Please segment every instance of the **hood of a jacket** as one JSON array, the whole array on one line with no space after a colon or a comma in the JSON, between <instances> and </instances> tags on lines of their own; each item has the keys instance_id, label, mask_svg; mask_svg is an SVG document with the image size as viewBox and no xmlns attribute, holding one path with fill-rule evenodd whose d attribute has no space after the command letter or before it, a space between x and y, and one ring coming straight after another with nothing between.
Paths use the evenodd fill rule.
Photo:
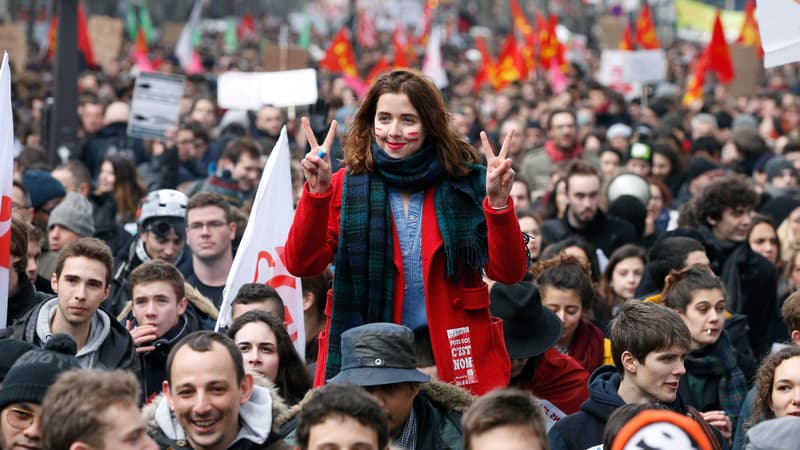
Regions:
<instances>
[{"instance_id":1,"label":"hood of a jacket","mask_svg":"<svg viewBox=\"0 0 800 450\"><path fill-rule=\"evenodd\" d=\"M591 375L588 382L590 395L588 399L581 404L581 410L599 419L605 423L612 412L620 406L624 405L624 401L617 392L620 385L621 378L615 366L605 365L595 370Z\"/></svg>"},{"instance_id":2,"label":"hood of a jacket","mask_svg":"<svg viewBox=\"0 0 800 450\"><path fill-rule=\"evenodd\" d=\"M793 448L800 439L800 418L792 416L768 420L761 422L756 425L747 432L747 443L745 447L746 450L782 450Z\"/></svg>"}]
</instances>

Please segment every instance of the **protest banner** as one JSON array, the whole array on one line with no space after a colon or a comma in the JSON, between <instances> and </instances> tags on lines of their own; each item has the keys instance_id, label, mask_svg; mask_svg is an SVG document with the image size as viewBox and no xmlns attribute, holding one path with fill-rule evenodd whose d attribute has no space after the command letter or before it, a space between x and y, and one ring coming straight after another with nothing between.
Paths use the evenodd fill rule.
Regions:
<instances>
[{"instance_id":1,"label":"protest banner","mask_svg":"<svg viewBox=\"0 0 800 450\"><path fill-rule=\"evenodd\" d=\"M303 294L301 279L290 274L286 268L284 261L284 247L294 216L291 174L291 160L286 127L284 126L266 164L239 248L234 258L223 292L223 299L215 330L229 327L231 322L231 303L241 286L246 283L264 283L276 289L285 306L285 320L288 332L301 359L305 357L305 334L303 318Z\"/></svg>"},{"instance_id":2,"label":"protest banner","mask_svg":"<svg viewBox=\"0 0 800 450\"><path fill-rule=\"evenodd\" d=\"M133 94L127 132L128 136L144 138L163 138L167 129L177 126L179 117L180 101L183 95L184 76L144 72L137 77Z\"/></svg>"},{"instance_id":3,"label":"protest banner","mask_svg":"<svg viewBox=\"0 0 800 450\"><path fill-rule=\"evenodd\" d=\"M717 11L717 7L695 0L675 0L675 5L677 36L681 39L697 42L706 42L710 40ZM724 10L721 13L721 19L728 41L736 39L745 19L744 12Z\"/></svg>"},{"instance_id":4,"label":"protest banner","mask_svg":"<svg viewBox=\"0 0 800 450\"><path fill-rule=\"evenodd\" d=\"M217 99L219 106L229 109L246 109L255 110L266 104L282 107L314 104L318 97L316 71L312 69L302 69L302 70L267 72L225 72L218 77Z\"/></svg>"},{"instance_id":5,"label":"protest banner","mask_svg":"<svg viewBox=\"0 0 800 450\"><path fill-rule=\"evenodd\" d=\"M632 83L655 83L665 80L667 69L666 53L661 49L649 50L626 51L622 50L603 50L601 56L600 80L605 84L610 85L615 82Z\"/></svg>"},{"instance_id":6,"label":"protest banner","mask_svg":"<svg viewBox=\"0 0 800 450\"><path fill-rule=\"evenodd\" d=\"M121 19L105 16L93 15L88 18L88 31L92 47L95 60L101 67L106 68L111 67L117 60L121 51L123 42L124 25Z\"/></svg>"}]
</instances>

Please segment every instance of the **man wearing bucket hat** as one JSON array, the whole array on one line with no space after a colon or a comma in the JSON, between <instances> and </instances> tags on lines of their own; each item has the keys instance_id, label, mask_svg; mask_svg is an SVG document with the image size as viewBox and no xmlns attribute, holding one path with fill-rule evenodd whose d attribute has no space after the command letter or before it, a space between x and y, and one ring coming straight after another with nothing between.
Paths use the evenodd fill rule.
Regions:
<instances>
[{"instance_id":1,"label":"man wearing bucket hat","mask_svg":"<svg viewBox=\"0 0 800 450\"><path fill-rule=\"evenodd\" d=\"M389 323L372 323L352 328L341 335L342 361L341 372L327 382L334 384L348 383L363 387L374 396L389 414L390 437L394 446L405 449L459 449L463 448L462 414L471 402L471 396L465 391L455 386L438 382L430 382L430 376L418 371L414 347L414 333L407 327ZM472 347L466 343L459 343L450 348L455 353Z\"/></svg>"},{"instance_id":2,"label":"man wearing bucket hat","mask_svg":"<svg viewBox=\"0 0 800 450\"><path fill-rule=\"evenodd\" d=\"M538 288L530 282L525 281L510 285L495 282L490 291L491 304L490 308L492 315L503 319L504 338L512 365L510 385L531 392L539 398L545 411L548 427L554 422L568 414L578 411L580 405L589 395L587 384L589 373L571 356L559 353L554 347L562 333L562 324L558 316L542 304Z\"/></svg>"}]
</instances>

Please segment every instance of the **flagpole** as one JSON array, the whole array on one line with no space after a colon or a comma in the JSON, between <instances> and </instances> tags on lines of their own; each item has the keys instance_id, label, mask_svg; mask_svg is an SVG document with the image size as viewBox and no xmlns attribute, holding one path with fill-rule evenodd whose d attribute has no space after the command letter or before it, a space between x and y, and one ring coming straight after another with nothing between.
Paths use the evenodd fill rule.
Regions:
<instances>
[{"instance_id":1,"label":"flagpole","mask_svg":"<svg viewBox=\"0 0 800 450\"><path fill-rule=\"evenodd\" d=\"M48 151L50 164L54 166L67 160L77 149L77 99L78 49L77 44L78 0L61 0L56 2L58 10L58 24L55 60L54 105L51 111L51 127L48 139Z\"/></svg>"}]
</instances>

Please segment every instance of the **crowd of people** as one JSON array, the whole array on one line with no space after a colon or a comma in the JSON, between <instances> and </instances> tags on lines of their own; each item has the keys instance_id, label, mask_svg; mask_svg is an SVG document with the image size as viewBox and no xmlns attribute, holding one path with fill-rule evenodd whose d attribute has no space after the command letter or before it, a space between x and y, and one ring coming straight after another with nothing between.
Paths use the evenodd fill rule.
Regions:
<instances>
[{"instance_id":1,"label":"crowd of people","mask_svg":"<svg viewBox=\"0 0 800 450\"><path fill-rule=\"evenodd\" d=\"M592 43L567 73L569 87L556 93L543 72L498 91L474 83L480 64L462 56L470 44L466 35L447 41L443 50L450 85L442 90L417 69L396 68L380 74L363 94L343 75L319 70L319 102L299 112L266 104L256 111L225 110L216 105L215 75L253 62L250 43L228 56L204 46L204 74L187 77L178 125L159 140L144 140L126 135L132 88L131 61L121 57L118 66L83 71L78 80L80 144L69 159L53 167L41 145L51 79L39 64L14 74L15 153L7 327L0 331L0 449L192 448L197 449L613 449L634 441L649 448L791 448L800 412L800 72L793 64L765 72L753 96L729 96L724 85L713 85L701 102L681 103L691 44L675 43L668 49L669 79L640 97L630 99L597 82L598 49ZM287 269L302 281L306 353L301 357L286 326L285 305L275 288L254 282L241 286L231 303L231 327L215 332L225 288L266 161L286 123L288 129L296 209L283 254ZM364 48L357 65L368 70L381 52ZM158 70L180 73L178 62L166 57Z\"/></svg>"}]
</instances>

